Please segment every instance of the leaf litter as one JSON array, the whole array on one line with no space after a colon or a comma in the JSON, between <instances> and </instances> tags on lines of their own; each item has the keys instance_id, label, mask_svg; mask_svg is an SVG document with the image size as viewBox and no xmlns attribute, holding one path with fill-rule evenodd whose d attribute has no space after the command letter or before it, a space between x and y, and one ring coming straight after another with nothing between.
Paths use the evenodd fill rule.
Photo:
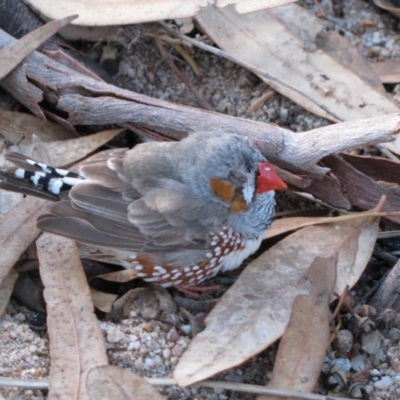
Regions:
<instances>
[{"instance_id":1,"label":"leaf litter","mask_svg":"<svg viewBox=\"0 0 400 400\"><path fill-rule=\"evenodd\" d=\"M372 250L372 245L370 247ZM312 228L314 227L309 227ZM308 229L307 227L306 229ZM294 233L294 235L295 235L295 234ZM370 236L371 236L371 235L370 234ZM372 234L372 236L373 236L373 235ZM356 245L356 247L357 247L357 246ZM353 250L354 250L354 249L353 248Z\"/></svg>"}]
</instances>

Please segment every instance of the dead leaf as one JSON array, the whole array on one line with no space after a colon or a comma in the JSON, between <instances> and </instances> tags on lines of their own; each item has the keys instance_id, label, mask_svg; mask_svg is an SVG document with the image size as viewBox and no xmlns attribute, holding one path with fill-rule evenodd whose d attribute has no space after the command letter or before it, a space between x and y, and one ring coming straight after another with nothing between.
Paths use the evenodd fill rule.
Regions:
<instances>
[{"instance_id":1,"label":"dead leaf","mask_svg":"<svg viewBox=\"0 0 400 400\"><path fill-rule=\"evenodd\" d=\"M48 19L57 19L73 13L79 13L79 18L73 23L78 25L91 26L123 25L137 23L179 18L184 18L194 16L201 8L214 3L220 7L224 7L230 4L234 4L239 13L245 13L259 10L264 8L280 6L296 0L259 0L256 2L250 2L246 0L162 0L162 7L159 6L159 2L154 0L138 0L130 2L118 0L110 2L106 0L98 1L94 4L89 1L79 0L81 1L59 0L57 4L43 0L28 0L27 3L37 12L43 15Z\"/></svg>"},{"instance_id":2,"label":"dead leaf","mask_svg":"<svg viewBox=\"0 0 400 400\"><path fill-rule=\"evenodd\" d=\"M348 65L344 65L332 53L319 49L316 37L326 27L322 21L297 4L291 4L284 6L243 15L238 14L231 6L223 9L211 6L202 9L195 18L202 28L218 46L239 60L260 69L259 77L274 89L311 112L334 121L348 121L397 112L400 110L382 91L376 91L356 73L348 69ZM338 52L344 52L342 44ZM354 56L357 51L347 52ZM348 42L347 47L353 46Z\"/></svg>"},{"instance_id":3,"label":"dead leaf","mask_svg":"<svg viewBox=\"0 0 400 400\"><path fill-rule=\"evenodd\" d=\"M10 299L13 292L14 285L17 280L19 274L12 269L11 269L7 275L5 277L0 283L0 318L1 318L8 304Z\"/></svg>"},{"instance_id":4,"label":"dead leaf","mask_svg":"<svg viewBox=\"0 0 400 400\"><path fill-rule=\"evenodd\" d=\"M330 156L323 159L323 164L331 169L332 174L334 174L341 183L344 192L352 205L364 210L372 208L376 204L377 204L382 196L386 196L387 200L383 210L388 212L400 210L400 196L393 193L372 179L362 173L343 160L340 156ZM400 223L400 217L395 215L389 215L385 218L397 223Z\"/></svg>"},{"instance_id":5,"label":"dead leaf","mask_svg":"<svg viewBox=\"0 0 400 400\"><path fill-rule=\"evenodd\" d=\"M25 113L0 110L0 134L13 145L26 146L30 146L32 143L32 134L35 134L42 142L46 142L71 139L75 136L71 132L66 130L56 123Z\"/></svg>"},{"instance_id":6,"label":"dead leaf","mask_svg":"<svg viewBox=\"0 0 400 400\"><path fill-rule=\"evenodd\" d=\"M337 222L304 228L281 241L248 265L234 285L226 293L205 320L206 329L195 337L181 358L174 372L174 377L180 385L185 386L204 379L219 372L238 365L263 350L280 337L286 328L294 299L298 294L309 294L312 286L306 276L309 268L316 257L328 257L338 251L337 279L335 291L341 295L346 285L353 286L369 261L378 232L379 218L360 218L360 219ZM384 205L382 201L374 211L380 211Z\"/></svg>"},{"instance_id":7,"label":"dead leaf","mask_svg":"<svg viewBox=\"0 0 400 400\"><path fill-rule=\"evenodd\" d=\"M399 296L400 298L398 287L399 289L400 273L400 259L391 269L369 303L379 311L386 309L393 309L399 312Z\"/></svg>"},{"instance_id":8,"label":"dead leaf","mask_svg":"<svg viewBox=\"0 0 400 400\"><path fill-rule=\"evenodd\" d=\"M40 199L26 198L0 217L0 247L1 251L0 272L0 283L7 276L10 270L33 240L38 236L40 232L36 225L36 220L38 216L45 212L46 202Z\"/></svg>"},{"instance_id":9,"label":"dead leaf","mask_svg":"<svg viewBox=\"0 0 400 400\"><path fill-rule=\"evenodd\" d=\"M48 317L47 321L50 340L51 366L49 381L49 398L72 399L78 398L83 400L89 398L84 382L89 369L99 366L108 364L104 340L95 313L89 290L75 243L71 240L47 233L44 233L37 241L40 272L44 286L44 296L46 301Z\"/></svg>"},{"instance_id":10,"label":"dead leaf","mask_svg":"<svg viewBox=\"0 0 400 400\"><path fill-rule=\"evenodd\" d=\"M58 167L73 164L87 156L98 148L107 143L121 133L125 129L112 130L104 131L82 137L65 140L61 140L46 142L42 143L44 149L51 157L51 162L48 163L54 167ZM31 150L31 146L16 146L18 147L11 146L9 150L18 152L26 155L30 157Z\"/></svg>"},{"instance_id":11,"label":"dead leaf","mask_svg":"<svg viewBox=\"0 0 400 400\"><path fill-rule=\"evenodd\" d=\"M312 392L319 378L325 355L330 343L329 304L336 281L336 268L338 259L337 252L331 258L327 259L316 257L309 269L307 276L313 286L309 295L298 295L294 301L289 323L281 340L274 365L272 376L268 384L269 387L297 390L303 392ZM267 400L266 396L261 396L256 400ZM271 400L276 400L276 397L267 397Z\"/></svg>"},{"instance_id":12,"label":"dead leaf","mask_svg":"<svg viewBox=\"0 0 400 400\"><path fill-rule=\"evenodd\" d=\"M137 273L138 272L133 269L123 269L125 270L121 270L105 274L99 275L95 278L100 278L109 281L115 282L124 283L137 278ZM93 256L91 257L86 257L84 258L98 260L100 261L102 259L101 255L100 257Z\"/></svg>"},{"instance_id":13,"label":"dead leaf","mask_svg":"<svg viewBox=\"0 0 400 400\"><path fill-rule=\"evenodd\" d=\"M392 215L398 216L400 213L400 211L394 212L377 212L371 209L371 211L352 213L340 216L332 217L291 217L278 219L273 221L272 226L268 230L264 238L264 239L268 239L275 236L312 225L317 225L327 223L335 223L344 221L355 220L359 218L374 217L386 217Z\"/></svg>"},{"instance_id":14,"label":"dead leaf","mask_svg":"<svg viewBox=\"0 0 400 400\"><path fill-rule=\"evenodd\" d=\"M352 208L350 202L345 195L342 190L340 182L336 177L331 174L327 174L321 179L314 179L310 185L304 189L304 192L310 193L313 197L322 201L328 204L332 207L340 209L349 210Z\"/></svg>"},{"instance_id":15,"label":"dead leaf","mask_svg":"<svg viewBox=\"0 0 400 400\"><path fill-rule=\"evenodd\" d=\"M98 366L100 367L93 368L88 372L86 380L86 386L91 400L151 400L160 400L165 399L154 387L141 378L129 371L113 366Z\"/></svg>"},{"instance_id":16,"label":"dead leaf","mask_svg":"<svg viewBox=\"0 0 400 400\"><path fill-rule=\"evenodd\" d=\"M400 62L395 60L384 60L386 61L372 62L371 61L370 65L382 83L400 83ZM398 9L399 13L400 16L400 9Z\"/></svg>"},{"instance_id":17,"label":"dead leaf","mask_svg":"<svg viewBox=\"0 0 400 400\"><path fill-rule=\"evenodd\" d=\"M59 20L50 22L43 26L31 32L12 44L0 50L0 58L2 62L0 65L0 80L9 73L31 53L49 38L55 34L60 29L68 24L77 17L77 15L71 15Z\"/></svg>"},{"instance_id":18,"label":"dead leaf","mask_svg":"<svg viewBox=\"0 0 400 400\"><path fill-rule=\"evenodd\" d=\"M118 295L102 292L92 288L90 288L91 297L94 305L96 308L106 313L107 313L111 312L113 304L118 297Z\"/></svg>"},{"instance_id":19,"label":"dead leaf","mask_svg":"<svg viewBox=\"0 0 400 400\"><path fill-rule=\"evenodd\" d=\"M376 181L382 181L395 183L400 184L400 163L384 158L380 157L368 156L361 156L344 153L340 155L344 160L359 171Z\"/></svg>"},{"instance_id":20,"label":"dead leaf","mask_svg":"<svg viewBox=\"0 0 400 400\"><path fill-rule=\"evenodd\" d=\"M351 45L348 40L343 37L339 32L330 30L320 30L316 37L316 44L318 48L341 64L344 67L362 79L366 84L385 97L387 97L387 93L379 78L376 74L368 61L361 54L358 48Z\"/></svg>"},{"instance_id":21,"label":"dead leaf","mask_svg":"<svg viewBox=\"0 0 400 400\"><path fill-rule=\"evenodd\" d=\"M398 18L400 18L400 8L393 5L393 2L389 0L373 0L374 3L379 7L385 10L390 12Z\"/></svg>"},{"instance_id":22,"label":"dead leaf","mask_svg":"<svg viewBox=\"0 0 400 400\"><path fill-rule=\"evenodd\" d=\"M9 192L5 190L0 190L0 215L4 214L5 213L15 206L21 201L23 200L23 196L21 193Z\"/></svg>"}]
</instances>

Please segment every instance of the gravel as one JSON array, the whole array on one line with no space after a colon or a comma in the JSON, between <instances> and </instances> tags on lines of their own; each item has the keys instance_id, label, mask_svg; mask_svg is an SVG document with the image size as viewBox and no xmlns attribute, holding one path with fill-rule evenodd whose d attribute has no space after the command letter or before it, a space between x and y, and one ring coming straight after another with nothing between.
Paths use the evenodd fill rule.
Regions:
<instances>
[{"instance_id":1,"label":"gravel","mask_svg":"<svg viewBox=\"0 0 400 400\"><path fill-rule=\"evenodd\" d=\"M178 58L173 59L183 73L191 80L201 95L219 112L266 122L271 122L298 132L328 125L328 121L310 114L299 106L277 94L264 102L252 114L247 114L248 108L269 90L268 86L256 79L247 71L230 62L192 48L190 53L204 73L204 77L199 81L188 66ZM109 360L111 364L130 370L143 377L170 377L179 358L190 343L190 339L175 328L155 320L146 320L133 314L117 323L106 321L99 321L105 339ZM330 25L353 43L369 61L400 60L400 46L399 21L390 15L381 11L365 1L338 1L320 0ZM166 65L152 39L143 36L139 27L139 35L132 34L130 46L119 46L117 83L125 88L154 97L196 107L198 102L187 88ZM0 320L0 376L43 380L48 377L50 364L48 338L45 331L35 329L29 324L30 312L13 300ZM367 389L374 399L400 399L400 376L393 366L400 365L400 352L398 343L391 344L387 338L381 344L392 363L378 358L374 367L379 372L368 382ZM271 375L275 346L267 351L249 360L246 365L219 375L217 379L259 384L264 384ZM232 398L223 390L165 387L161 392L169 399L204 399L221 400ZM6 399L46 399L46 391L0 388L0 394ZM400 106L400 89L398 85L391 85L389 95ZM303 0L299 3L316 13L319 11L313 0ZM353 367L362 368L366 361L362 356L353 359ZM102 48L90 46L90 50L95 52ZM239 395L234 399L244 398Z\"/></svg>"}]
</instances>

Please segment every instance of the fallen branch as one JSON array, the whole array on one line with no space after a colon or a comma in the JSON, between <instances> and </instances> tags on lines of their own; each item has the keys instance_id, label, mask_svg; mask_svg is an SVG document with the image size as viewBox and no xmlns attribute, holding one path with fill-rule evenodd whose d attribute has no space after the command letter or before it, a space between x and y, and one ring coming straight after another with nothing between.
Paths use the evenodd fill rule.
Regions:
<instances>
[{"instance_id":1,"label":"fallen branch","mask_svg":"<svg viewBox=\"0 0 400 400\"><path fill-rule=\"evenodd\" d=\"M295 133L272 124L234 117L159 100L116 87L76 72L38 52L34 52L25 59L24 63L0 81L0 86L4 87L17 99L38 116L37 108L32 108L32 99L40 96L32 96L32 90L43 93L43 97L62 111L68 113L67 123L86 125L113 124L134 124L140 129L146 128L175 139L180 139L194 131L211 131L223 130L248 137L273 163L294 171L322 176L328 169L315 165L317 161L324 156L351 148L392 141L393 135L399 132L400 118L399 114L339 124L302 133ZM23 73L31 84L23 87L9 84L17 75ZM0 48L14 42L14 38L0 29Z\"/></svg>"}]
</instances>

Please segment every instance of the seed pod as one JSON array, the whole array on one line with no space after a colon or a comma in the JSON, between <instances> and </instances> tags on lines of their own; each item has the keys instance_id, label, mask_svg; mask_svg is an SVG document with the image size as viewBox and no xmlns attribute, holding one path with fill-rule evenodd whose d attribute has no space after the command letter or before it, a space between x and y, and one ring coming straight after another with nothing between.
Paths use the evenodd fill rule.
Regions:
<instances>
[{"instance_id":1,"label":"seed pod","mask_svg":"<svg viewBox=\"0 0 400 400\"><path fill-rule=\"evenodd\" d=\"M338 371L335 371L329 375L327 381L328 389L333 391L337 393L342 391L345 387L347 385L347 381L345 375Z\"/></svg>"},{"instance_id":2,"label":"seed pod","mask_svg":"<svg viewBox=\"0 0 400 400\"><path fill-rule=\"evenodd\" d=\"M352 318L350 320L348 324L348 327L354 335L360 332L365 333L371 332L375 327L375 323L368 317L360 317L356 314L354 314Z\"/></svg>"},{"instance_id":3,"label":"seed pod","mask_svg":"<svg viewBox=\"0 0 400 400\"><path fill-rule=\"evenodd\" d=\"M345 329L341 329L338 333L333 343L334 348L339 352L342 353L349 353L352 347L353 343L353 335L349 330Z\"/></svg>"},{"instance_id":4,"label":"seed pod","mask_svg":"<svg viewBox=\"0 0 400 400\"><path fill-rule=\"evenodd\" d=\"M370 317L370 318L375 316L377 312L375 308L376 307L374 307L370 305L364 304L357 310L357 314L361 317Z\"/></svg>"},{"instance_id":5,"label":"seed pod","mask_svg":"<svg viewBox=\"0 0 400 400\"><path fill-rule=\"evenodd\" d=\"M359 383L354 383L349 389L349 397L355 399L367 399L369 398L369 394L366 388L366 385L358 382Z\"/></svg>"}]
</instances>

